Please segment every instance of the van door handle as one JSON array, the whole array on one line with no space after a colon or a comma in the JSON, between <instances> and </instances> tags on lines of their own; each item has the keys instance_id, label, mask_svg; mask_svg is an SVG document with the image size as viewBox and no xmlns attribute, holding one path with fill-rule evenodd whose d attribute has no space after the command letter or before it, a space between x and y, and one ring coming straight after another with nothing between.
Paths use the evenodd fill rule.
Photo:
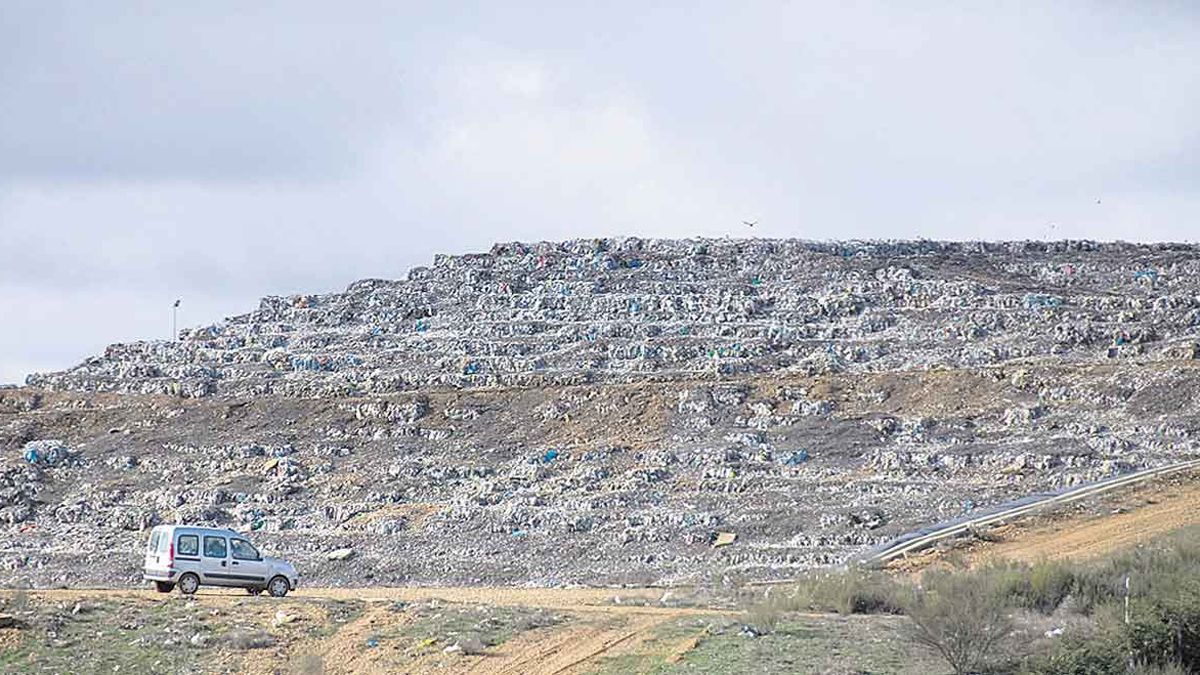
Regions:
<instances>
[{"instance_id":1,"label":"van door handle","mask_svg":"<svg viewBox=\"0 0 1200 675\"><path fill-rule=\"evenodd\" d=\"M240 564L236 561L234 561L233 560L232 565L236 566Z\"/></svg>"}]
</instances>

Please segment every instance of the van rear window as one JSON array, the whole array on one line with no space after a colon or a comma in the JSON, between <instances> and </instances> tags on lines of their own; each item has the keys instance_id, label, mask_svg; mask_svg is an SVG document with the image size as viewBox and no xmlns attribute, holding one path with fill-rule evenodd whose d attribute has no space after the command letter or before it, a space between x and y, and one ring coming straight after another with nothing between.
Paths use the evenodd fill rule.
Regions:
<instances>
[{"instance_id":1,"label":"van rear window","mask_svg":"<svg viewBox=\"0 0 1200 675\"><path fill-rule=\"evenodd\" d=\"M198 535L185 535L178 536L177 555L192 556L198 555L199 547L199 539Z\"/></svg>"},{"instance_id":2,"label":"van rear window","mask_svg":"<svg viewBox=\"0 0 1200 675\"><path fill-rule=\"evenodd\" d=\"M147 546L147 551L151 553L155 552L157 550L162 533L161 531L153 530Z\"/></svg>"}]
</instances>

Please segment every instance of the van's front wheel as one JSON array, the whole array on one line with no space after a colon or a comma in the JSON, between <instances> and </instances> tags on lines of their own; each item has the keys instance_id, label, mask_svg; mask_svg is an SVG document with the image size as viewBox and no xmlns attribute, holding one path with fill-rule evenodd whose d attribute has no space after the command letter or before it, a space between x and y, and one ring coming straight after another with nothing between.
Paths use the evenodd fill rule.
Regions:
<instances>
[{"instance_id":1,"label":"van's front wheel","mask_svg":"<svg viewBox=\"0 0 1200 675\"><path fill-rule=\"evenodd\" d=\"M171 592L174 588L174 584L168 582L160 581L154 581L156 591L160 593L167 593Z\"/></svg>"},{"instance_id":2,"label":"van's front wheel","mask_svg":"<svg viewBox=\"0 0 1200 675\"><path fill-rule=\"evenodd\" d=\"M270 595L274 597L284 597L290 589L290 584L284 576L280 575L272 578L269 583L267 589Z\"/></svg>"},{"instance_id":3,"label":"van's front wheel","mask_svg":"<svg viewBox=\"0 0 1200 675\"><path fill-rule=\"evenodd\" d=\"M193 573L186 573L181 576L177 584L180 591L186 595L192 595L196 593L200 584L198 576Z\"/></svg>"}]
</instances>

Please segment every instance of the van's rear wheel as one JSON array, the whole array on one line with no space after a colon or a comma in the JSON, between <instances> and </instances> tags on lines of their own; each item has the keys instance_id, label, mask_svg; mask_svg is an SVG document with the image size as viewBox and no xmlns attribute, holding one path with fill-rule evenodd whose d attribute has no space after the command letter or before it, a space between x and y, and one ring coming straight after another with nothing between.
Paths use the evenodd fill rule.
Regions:
<instances>
[{"instance_id":1,"label":"van's rear wheel","mask_svg":"<svg viewBox=\"0 0 1200 675\"><path fill-rule=\"evenodd\" d=\"M160 593L167 593L171 592L174 588L174 584L168 582L160 581L154 581L156 591Z\"/></svg>"},{"instance_id":2,"label":"van's rear wheel","mask_svg":"<svg viewBox=\"0 0 1200 675\"><path fill-rule=\"evenodd\" d=\"M280 575L272 578L268 584L267 590L272 597L284 597L290 589L290 584L284 576Z\"/></svg>"},{"instance_id":3,"label":"van's rear wheel","mask_svg":"<svg viewBox=\"0 0 1200 675\"><path fill-rule=\"evenodd\" d=\"M182 575L177 583L179 590L186 595L194 595L200 586L200 581L197 575L193 573L186 573Z\"/></svg>"}]
</instances>

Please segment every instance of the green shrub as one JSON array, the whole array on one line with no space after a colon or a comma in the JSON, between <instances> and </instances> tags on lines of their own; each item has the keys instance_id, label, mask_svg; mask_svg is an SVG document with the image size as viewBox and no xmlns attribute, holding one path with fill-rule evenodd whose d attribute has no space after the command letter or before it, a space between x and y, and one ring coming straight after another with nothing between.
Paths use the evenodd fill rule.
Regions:
<instances>
[{"instance_id":1,"label":"green shrub","mask_svg":"<svg viewBox=\"0 0 1200 675\"><path fill-rule=\"evenodd\" d=\"M1131 602L1131 618L1129 623L1123 625L1123 642L1126 650L1136 662L1159 664L1170 661L1174 655L1175 635L1167 616L1160 606L1152 602L1138 599Z\"/></svg>"},{"instance_id":2,"label":"green shrub","mask_svg":"<svg viewBox=\"0 0 1200 675\"><path fill-rule=\"evenodd\" d=\"M1123 583L1124 575L1115 573L1111 570L1092 566L1076 568L1074 575L1074 585L1072 593L1076 607L1082 614L1092 614L1097 607L1116 601L1123 597Z\"/></svg>"},{"instance_id":3,"label":"green shrub","mask_svg":"<svg viewBox=\"0 0 1200 675\"><path fill-rule=\"evenodd\" d=\"M937 572L928 574L923 579L924 592L915 595L907 609L911 622L910 639L937 652L957 674L982 672L1001 659L1002 644L1013 630L994 575L974 573L953 573Z\"/></svg>"},{"instance_id":4,"label":"green shrub","mask_svg":"<svg viewBox=\"0 0 1200 675\"><path fill-rule=\"evenodd\" d=\"M978 570L976 574L988 577L994 584L1001 601L1010 606L1051 615L1075 589L1075 571L1066 565L1054 562L1040 562L1033 565L1014 563L997 563Z\"/></svg>"},{"instance_id":5,"label":"green shrub","mask_svg":"<svg viewBox=\"0 0 1200 675\"><path fill-rule=\"evenodd\" d=\"M1025 603L1024 607L1047 614L1053 613L1071 593L1075 584L1075 575L1072 569L1060 563L1048 562L1039 562L1029 569L1029 583L1024 599Z\"/></svg>"},{"instance_id":6,"label":"green shrub","mask_svg":"<svg viewBox=\"0 0 1200 675\"><path fill-rule=\"evenodd\" d=\"M1067 637L1058 643L1050 655L1033 663L1028 672L1032 675L1123 675L1126 671L1126 656L1123 652L1119 641L1097 637L1082 638L1078 637Z\"/></svg>"},{"instance_id":7,"label":"green shrub","mask_svg":"<svg viewBox=\"0 0 1200 675\"><path fill-rule=\"evenodd\" d=\"M1146 595L1132 597L1130 607L1130 620L1124 631L1126 644L1135 661L1155 665L1165 665L1176 663L1193 670L1200 670L1200 569L1187 573L1176 574L1173 578L1157 578Z\"/></svg>"}]
</instances>

